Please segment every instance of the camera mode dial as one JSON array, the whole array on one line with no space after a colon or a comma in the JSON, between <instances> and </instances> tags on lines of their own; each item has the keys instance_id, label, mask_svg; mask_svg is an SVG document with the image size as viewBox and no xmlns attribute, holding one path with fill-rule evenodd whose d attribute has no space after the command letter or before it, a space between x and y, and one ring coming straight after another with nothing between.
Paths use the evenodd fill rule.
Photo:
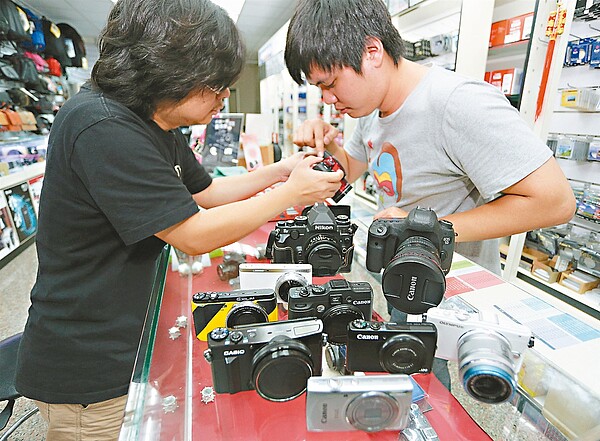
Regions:
<instances>
[{"instance_id":1,"label":"camera mode dial","mask_svg":"<svg viewBox=\"0 0 600 441\"><path fill-rule=\"evenodd\" d=\"M210 333L210 338L216 341L221 341L226 339L229 334L229 330L226 328L221 327L213 329Z\"/></svg>"}]
</instances>

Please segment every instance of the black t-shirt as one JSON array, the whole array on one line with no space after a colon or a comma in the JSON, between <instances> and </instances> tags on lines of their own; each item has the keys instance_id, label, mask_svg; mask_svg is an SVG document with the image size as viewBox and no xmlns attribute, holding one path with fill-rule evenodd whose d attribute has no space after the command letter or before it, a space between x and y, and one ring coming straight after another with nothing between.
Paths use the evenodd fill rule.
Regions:
<instances>
[{"instance_id":1,"label":"black t-shirt","mask_svg":"<svg viewBox=\"0 0 600 441\"><path fill-rule=\"evenodd\" d=\"M210 186L211 178L197 162L179 130L164 132L151 120L144 120L122 105L85 86L81 92L67 102L57 115L50 134L46 169L41 197L39 226L36 239L39 264L37 280L31 294L32 302L19 353L17 391L28 397L50 403L92 403L120 396L127 392L151 290L157 257L165 244L155 234L194 215L199 210L191 195Z\"/></svg>"}]
</instances>

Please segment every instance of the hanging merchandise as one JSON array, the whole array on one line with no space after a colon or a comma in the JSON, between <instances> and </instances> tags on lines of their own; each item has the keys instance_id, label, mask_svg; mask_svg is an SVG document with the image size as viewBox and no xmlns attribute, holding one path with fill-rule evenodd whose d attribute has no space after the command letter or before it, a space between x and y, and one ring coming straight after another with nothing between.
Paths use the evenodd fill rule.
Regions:
<instances>
[{"instance_id":1,"label":"hanging merchandise","mask_svg":"<svg viewBox=\"0 0 600 441\"><path fill-rule=\"evenodd\" d=\"M541 80L536 109L535 118L536 122L541 114L551 65L557 37L563 34L566 21L567 11L566 7L563 7L562 1L557 1L557 9L551 12L549 16L545 34L549 39L545 62L544 69Z\"/></svg>"},{"instance_id":2,"label":"hanging merchandise","mask_svg":"<svg viewBox=\"0 0 600 441\"><path fill-rule=\"evenodd\" d=\"M24 54L25 57L29 58L33 61L38 72L43 73L49 73L49 67L47 61L42 58L39 54L27 51L25 51Z\"/></svg>"},{"instance_id":3,"label":"hanging merchandise","mask_svg":"<svg viewBox=\"0 0 600 441\"><path fill-rule=\"evenodd\" d=\"M38 52L44 51L46 43L44 35L42 22L41 18L36 15L28 9L24 8L25 13L30 23L31 42L27 41L22 42L22 47L26 49Z\"/></svg>"},{"instance_id":4,"label":"hanging merchandise","mask_svg":"<svg viewBox=\"0 0 600 441\"><path fill-rule=\"evenodd\" d=\"M42 22L43 29L46 45L45 51L44 52L48 61L48 57L55 57L63 68L71 66L71 60L67 53L67 49L64 38L59 27L54 23L43 17Z\"/></svg>"},{"instance_id":5,"label":"hanging merchandise","mask_svg":"<svg viewBox=\"0 0 600 441\"><path fill-rule=\"evenodd\" d=\"M23 20L20 11L25 13L10 0L0 0L0 17L5 19L9 24L8 39L16 41L31 41L31 36L28 31L29 26L25 29Z\"/></svg>"},{"instance_id":6,"label":"hanging merchandise","mask_svg":"<svg viewBox=\"0 0 600 441\"><path fill-rule=\"evenodd\" d=\"M16 71L18 72L20 81L26 84L26 86L43 92L45 90L45 86L40 79L36 66L33 60L27 57L20 55L14 55L8 58L8 59Z\"/></svg>"},{"instance_id":7,"label":"hanging merchandise","mask_svg":"<svg viewBox=\"0 0 600 441\"><path fill-rule=\"evenodd\" d=\"M82 38L78 32L71 26L65 23L60 23L58 26L64 39L67 49L67 54L71 61L73 67L83 67L83 60L86 56L86 49Z\"/></svg>"},{"instance_id":8,"label":"hanging merchandise","mask_svg":"<svg viewBox=\"0 0 600 441\"><path fill-rule=\"evenodd\" d=\"M60 62L56 59L52 57L50 57L46 59L47 64L49 68L49 74L55 76L60 77L62 74L62 68Z\"/></svg>"}]
</instances>

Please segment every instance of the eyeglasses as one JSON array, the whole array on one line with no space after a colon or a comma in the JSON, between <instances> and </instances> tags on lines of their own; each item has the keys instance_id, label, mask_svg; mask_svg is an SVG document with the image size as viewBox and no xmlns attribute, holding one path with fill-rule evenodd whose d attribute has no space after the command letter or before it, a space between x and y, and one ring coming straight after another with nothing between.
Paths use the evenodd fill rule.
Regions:
<instances>
[{"instance_id":1,"label":"eyeglasses","mask_svg":"<svg viewBox=\"0 0 600 441\"><path fill-rule=\"evenodd\" d=\"M219 88L215 88L207 85L205 87L209 90L217 95L217 96L224 92L225 88L226 90L228 86L223 86Z\"/></svg>"}]
</instances>

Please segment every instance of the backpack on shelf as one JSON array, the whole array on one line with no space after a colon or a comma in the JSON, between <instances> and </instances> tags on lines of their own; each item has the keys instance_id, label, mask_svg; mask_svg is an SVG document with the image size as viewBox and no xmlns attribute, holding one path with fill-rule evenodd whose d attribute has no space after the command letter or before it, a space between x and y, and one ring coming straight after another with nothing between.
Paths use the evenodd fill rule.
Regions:
<instances>
[{"instance_id":1,"label":"backpack on shelf","mask_svg":"<svg viewBox=\"0 0 600 441\"><path fill-rule=\"evenodd\" d=\"M47 57L46 60L49 70L48 74L59 77L62 76L62 67L60 63L57 59L52 57Z\"/></svg>"},{"instance_id":2,"label":"backpack on shelf","mask_svg":"<svg viewBox=\"0 0 600 441\"><path fill-rule=\"evenodd\" d=\"M16 41L31 41L31 36L29 33L29 23L23 10L19 8L16 4L9 0L0 0L0 17L4 18L7 21L9 29L7 35L8 39ZM25 28L25 21L27 21L27 25ZM25 20L21 17L25 16Z\"/></svg>"},{"instance_id":3,"label":"backpack on shelf","mask_svg":"<svg viewBox=\"0 0 600 441\"><path fill-rule=\"evenodd\" d=\"M86 56L86 49L82 38L76 30L71 26L65 23L57 24L60 29L66 45L68 55L70 59L72 67L83 67L83 61Z\"/></svg>"},{"instance_id":4,"label":"backpack on shelf","mask_svg":"<svg viewBox=\"0 0 600 441\"><path fill-rule=\"evenodd\" d=\"M44 34L43 30L43 26L41 18L36 15L28 9L23 8L24 12L26 13L27 17L31 24L30 26L31 34L31 42L27 41L22 42L22 47L29 50L40 52L44 51L46 46Z\"/></svg>"}]
</instances>

